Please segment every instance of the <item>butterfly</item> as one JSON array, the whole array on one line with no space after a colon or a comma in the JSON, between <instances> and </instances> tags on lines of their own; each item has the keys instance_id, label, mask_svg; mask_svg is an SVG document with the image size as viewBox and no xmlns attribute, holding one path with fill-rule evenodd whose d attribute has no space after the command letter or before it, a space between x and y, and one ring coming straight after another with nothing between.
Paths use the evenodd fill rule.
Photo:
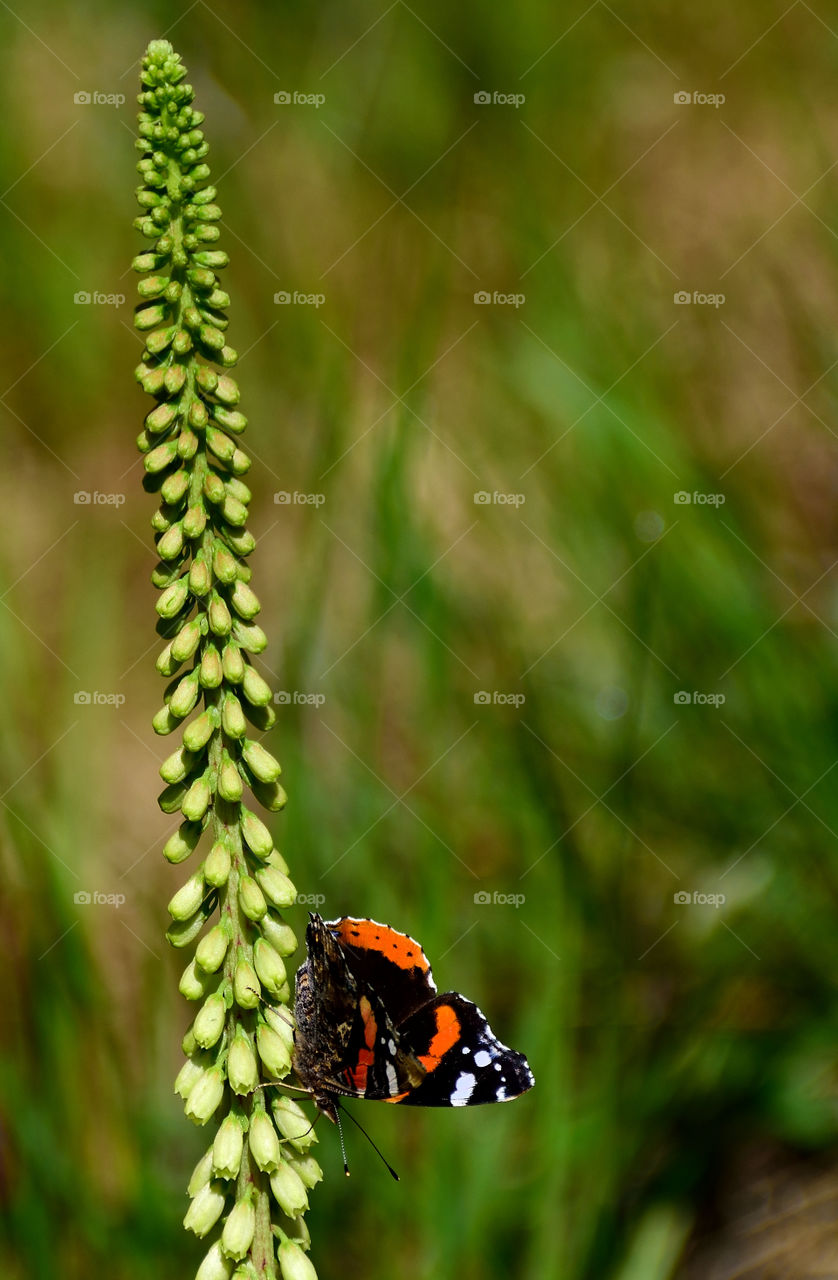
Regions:
<instances>
[{"instance_id":1,"label":"butterfly","mask_svg":"<svg viewBox=\"0 0 838 1280\"><path fill-rule=\"evenodd\" d=\"M408 936L374 920L346 917L326 922L316 913L311 913L306 933L307 958L297 973L293 1065L301 1083L323 1113L336 1122L340 1096L386 1101L404 1105L454 1107L508 1101L532 1088L535 1080L524 1055L505 1046L496 1038L480 1008L455 991L438 994L427 959L420 945Z\"/></svg>"}]
</instances>

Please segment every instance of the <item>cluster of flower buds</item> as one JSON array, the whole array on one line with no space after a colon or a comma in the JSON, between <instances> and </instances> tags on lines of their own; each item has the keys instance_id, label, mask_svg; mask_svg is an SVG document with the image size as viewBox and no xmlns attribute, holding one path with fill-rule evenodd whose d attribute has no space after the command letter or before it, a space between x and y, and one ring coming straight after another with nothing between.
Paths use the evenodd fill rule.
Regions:
<instances>
[{"instance_id":1,"label":"cluster of flower buds","mask_svg":"<svg viewBox=\"0 0 838 1280\"><path fill-rule=\"evenodd\" d=\"M225 338L229 300L216 275L228 259L216 246L221 216L205 159L208 149L181 61L166 41L154 41L142 62L139 124L139 231L153 244L133 262L142 277L134 322L146 340L136 378L155 401L137 441L144 458L145 487L161 499L152 521L159 561L153 573L163 648L156 667L170 682L153 726L160 735L180 734L180 743L159 769L166 786L159 799L161 809L182 819L163 850L170 863L183 863L203 844L204 859L170 901L168 941L176 948L196 947L181 979L180 991L199 1007L182 1045L187 1059L175 1083L189 1117L199 1126L222 1116L212 1144L192 1175L185 1226L202 1238L221 1228L198 1272L198 1280L225 1280L275 1276L277 1263L285 1280L313 1280L305 1221L308 1191L322 1176L307 1148L315 1140L308 1117L289 1099L267 1097L266 1082L282 1080L291 1067L293 1020L285 961L298 944L281 911L294 903L296 891L267 826L246 803L246 791L269 812L284 808L279 762L252 736L275 723L271 689L251 661L268 643L255 619L260 609L246 560L255 543L246 527L250 491L242 479L251 462L238 443L247 421L238 408L239 389L227 371L238 357ZM242 1161L249 1161L249 1177L240 1177Z\"/></svg>"}]
</instances>

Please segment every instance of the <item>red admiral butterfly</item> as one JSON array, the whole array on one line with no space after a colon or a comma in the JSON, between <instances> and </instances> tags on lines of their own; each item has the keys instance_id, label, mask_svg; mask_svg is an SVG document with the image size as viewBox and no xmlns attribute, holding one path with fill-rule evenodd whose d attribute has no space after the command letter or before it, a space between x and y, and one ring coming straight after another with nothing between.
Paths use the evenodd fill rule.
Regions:
<instances>
[{"instance_id":1,"label":"red admiral butterfly","mask_svg":"<svg viewBox=\"0 0 838 1280\"><path fill-rule=\"evenodd\" d=\"M415 940L373 920L346 917L327 922L312 912L306 934L307 957L296 976L296 1026L293 1064L302 1085L308 1089L319 1109L336 1121L339 1095L421 1106L462 1106L511 1100L531 1088L535 1082L524 1055L499 1043L480 1009L457 992L437 993L427 958Z\"/></svg>"}]
</instances>

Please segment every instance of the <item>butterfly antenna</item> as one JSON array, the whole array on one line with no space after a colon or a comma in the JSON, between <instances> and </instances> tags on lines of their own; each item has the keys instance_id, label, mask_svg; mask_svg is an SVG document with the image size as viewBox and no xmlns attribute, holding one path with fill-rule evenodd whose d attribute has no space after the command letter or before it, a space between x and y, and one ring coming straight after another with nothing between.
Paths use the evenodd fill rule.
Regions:
<instances>
[{"instance_id":1,"label":"butterfly antenna","mask_svg":"<svg viewBox=\"0 0 838 1280\"><path fill-rule=\"evenodd\" d=\"M340 1124L340 1111L351 1120L354 1125L360 1130L381 1160L395 1181L400 1181L399 1175L389 1163L370 1135L364 1128L354 1115L344 1108L340 1108L337 1113L339 1131L340 1135L341 1147L344 1154L344 1166L347 1176L349 1175L343 1143L343 1136Z\"/></svg>"},{"instance_id":2,"label":"butterfly antenna","mask_svg":"<svg viewBox=\"0 0 838 1280\"><path fill-rule=\"evenodd\" d=\"M336 1107L335 1114L335 1118L338 1129L345 1176L350 1176L350 1172L348 1166L342 1126L340 1116L340 1109Z\"/></svg>"}]
</instances>

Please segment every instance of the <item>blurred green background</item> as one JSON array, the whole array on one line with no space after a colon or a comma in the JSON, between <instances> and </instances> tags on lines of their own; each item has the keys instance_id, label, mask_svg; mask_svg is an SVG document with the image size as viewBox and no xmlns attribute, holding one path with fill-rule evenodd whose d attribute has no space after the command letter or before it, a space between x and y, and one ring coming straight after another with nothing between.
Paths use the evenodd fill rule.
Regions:
<instances>
[{"instance_id":1,"label":"blurred green background","mask_svg":"<svg viewBox=\"0 0 838 1280\"><path fill-rule=\"evenodd\" d=\"M680 1277L819 1275L836 1248L838 865L838 413L838 17L825 3L591 4L336 4L17 3L0 12L3 312L0 621L2 931L5 979L0 1025L0 1272L5 1280L191 1277L202 1249L181 1230L187 1178L207 1136L189 1126L171 1089L189 1011L175 989L184 960L164 944L165 903L183 876L158 856L170 823L154 805L165 747L149 729L163 692L156 674L150 515L133 444L147 406L131 375L141 346L131 328L136 63L149 39L168 35L186 61L206 123L220 199L254 491L255 581L270 638L265 671L289 695L272 736L291 801L275 827L301 893L323 894L325 913L373 915L415 935L430 954L438 981L479 1001L502 1039L528 1052L538 1086L513 1106L443 1113L355 1107L403 1178L394 1185L359 1135L350 1132L352 1179L343 1179L335 1133L320 1131L325 1181L312 1198L313 1257L322 1276L652 1280ZM119 908L73 900L92 891L125 896ZM792 1204L771 1230L761 1222L768 1205ZM74 302L76 294L125 295L121 304ZM122 106L75 97L125 94ZM274 303L277 292L324 300Z\"/></svg>"}]
</instances>

